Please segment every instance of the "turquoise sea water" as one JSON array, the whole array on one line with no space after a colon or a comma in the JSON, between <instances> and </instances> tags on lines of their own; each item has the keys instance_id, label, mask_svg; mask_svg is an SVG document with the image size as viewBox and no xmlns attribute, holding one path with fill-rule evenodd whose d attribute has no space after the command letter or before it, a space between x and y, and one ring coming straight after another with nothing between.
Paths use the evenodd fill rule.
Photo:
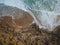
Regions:
<instances>
[{"instance_id":1,"label":"turquoise sea water","mask_svg":"<svg viewBox=\"0 0 60 45\"><path fill-rule=\"evenodd\" d=\"M39 25L40 28L46 28L50 30L51 30L55 27L59 25L60 25L60 18L56 23L57 18L55 17L58 17L60 14L60 0L0 0L0 4L2 3L6 5L16 7L20 9L24 10L28 12L32 15L35 20L36 24ZM0 7L1 7L2 6L0 6Z\"/></svg>"}]
</instances>

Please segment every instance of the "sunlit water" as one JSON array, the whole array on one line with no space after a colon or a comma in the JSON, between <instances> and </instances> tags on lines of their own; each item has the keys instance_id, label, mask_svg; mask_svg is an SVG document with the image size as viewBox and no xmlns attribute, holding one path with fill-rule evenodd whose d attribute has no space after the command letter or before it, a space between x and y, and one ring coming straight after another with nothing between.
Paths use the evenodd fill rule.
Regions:
<instances>
[{"instance_id":1,"label":"sunlit water","mask_svg":"<svg viewBox=\"0 0 60 45\"><path fill-rule=\"evenodd\" d=\"M0 3L5 3L3 4L7 5L19 8L20 9L24 10L30 13L34 19L35 23L41 28L44 28L50 30L54 29L56 26L60 25L60 18L58 19L56 18L60 16L60 0L0 0ZM57 22L57 20L58 20L58 21Z\"/></svg>"}]
</instances>

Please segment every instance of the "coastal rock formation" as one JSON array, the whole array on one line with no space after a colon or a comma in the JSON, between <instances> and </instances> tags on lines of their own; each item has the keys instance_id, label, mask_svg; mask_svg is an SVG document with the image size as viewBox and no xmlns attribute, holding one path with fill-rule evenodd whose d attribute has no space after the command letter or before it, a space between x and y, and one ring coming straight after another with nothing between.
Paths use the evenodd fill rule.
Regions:
<instances>
[{"instance_id":1,"label":"coastal rock formation","mask_svg":"<svg viewBox=\"0 0 60 45\"><path fill-rule=\"evenodd\" d=\"M49 31L46 29L39 29L39 27L35 24L30 25L29 27L25 29L21 29L17 32L16 30L15 32L15 28L11 27L8 25L4 26L3 24L3 27L1 23L0 26L0 45L60 45L59 41L60 43L60 33L59 35L60 31L59 32L60 28L59 30L57 29L59 28L53 29L57 31Z\"/></svg>"},{"instance_id":2,"label":"coastal rock formation","mask_svg":"<svg viewBox=\"0 0 60 45\"><path fill-rule=\"evenodd\" d=\"M33 19L31 15L27 12L23 10L19 9L15 7L7 6L3 4L1 4L0 7L0 19L4 21L1 22L5 23L9 23L11 26L11 23L14 23L14 26L19 27L26 27L32 23L33 21Z\"/></svg>"},{"instance_id":3,"label":"coastal rock formation","mask_svg":"<svg viewBox=\"0 0 60 45\"><path fill-rule=\"evenodd\" d=\"M18 9L18 10L16 8L12 8L8 6L6 8L2 7L2 9L0 9L2 11L0 12L0 45L60 45L60 26L58 26L53 31L49 31L47 29L43 29L43 28L41 29L39 28L39 26L37 26L35 23L32 24L33 18L28 13ZM15 13L13 13L15 11ZM2 10L2 9L4 9ZM16 10L15 9L16 9ZM30 25L31 24L31 25Z\"/></svg>"}]
</instances>

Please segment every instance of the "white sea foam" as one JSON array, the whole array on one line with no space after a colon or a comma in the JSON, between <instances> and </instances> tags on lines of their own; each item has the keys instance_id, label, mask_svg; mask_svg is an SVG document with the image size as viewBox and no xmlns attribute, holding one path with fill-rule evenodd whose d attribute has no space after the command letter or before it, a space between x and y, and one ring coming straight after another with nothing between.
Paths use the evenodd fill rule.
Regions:
<instances>
[{"instance_id":1,"label":"white sea foam","mask_svg":"<svg viewBox=\"0 0 60 45\"><path fill-rule=\"evenodd\" d=\"M31 16L34 18L34 21L40 28L46 28L46 29L51 30L54 29L56 26L60 25L60 19L58 19L58 21L57 21L57 18L60 15L60 0L33 0L34 1L34 3L33 2L29 2L30 0L3 0L3 1L1 1L0 3L3 3L10 6L16 7L26 11L31 14ZM57 21L57 22L56 21Z\"/></svg>"}]
</instances>

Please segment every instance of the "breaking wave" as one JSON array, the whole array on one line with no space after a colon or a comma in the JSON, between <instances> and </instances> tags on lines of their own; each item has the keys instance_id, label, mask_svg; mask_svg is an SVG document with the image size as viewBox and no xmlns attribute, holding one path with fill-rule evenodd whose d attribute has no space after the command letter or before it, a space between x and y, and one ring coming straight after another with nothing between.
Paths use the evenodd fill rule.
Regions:
<instances>
[{"instance_id":1,"label":"breaking wave","mask_svg":"<svg viewBox=\"0 0 60 45\"><path fill-rule=\"evenodd\" d=\"M0 0L0 3L5 3L3 4L7 5L19 8L20 9L24 10L28 12L32 15L35 20L34 20L37 25L39 25L40 28L44 28L50 30L54 29L56 26L60 25L60 0L9 0L11 1L7 0Z\"/></svg>"}]
</instances>

